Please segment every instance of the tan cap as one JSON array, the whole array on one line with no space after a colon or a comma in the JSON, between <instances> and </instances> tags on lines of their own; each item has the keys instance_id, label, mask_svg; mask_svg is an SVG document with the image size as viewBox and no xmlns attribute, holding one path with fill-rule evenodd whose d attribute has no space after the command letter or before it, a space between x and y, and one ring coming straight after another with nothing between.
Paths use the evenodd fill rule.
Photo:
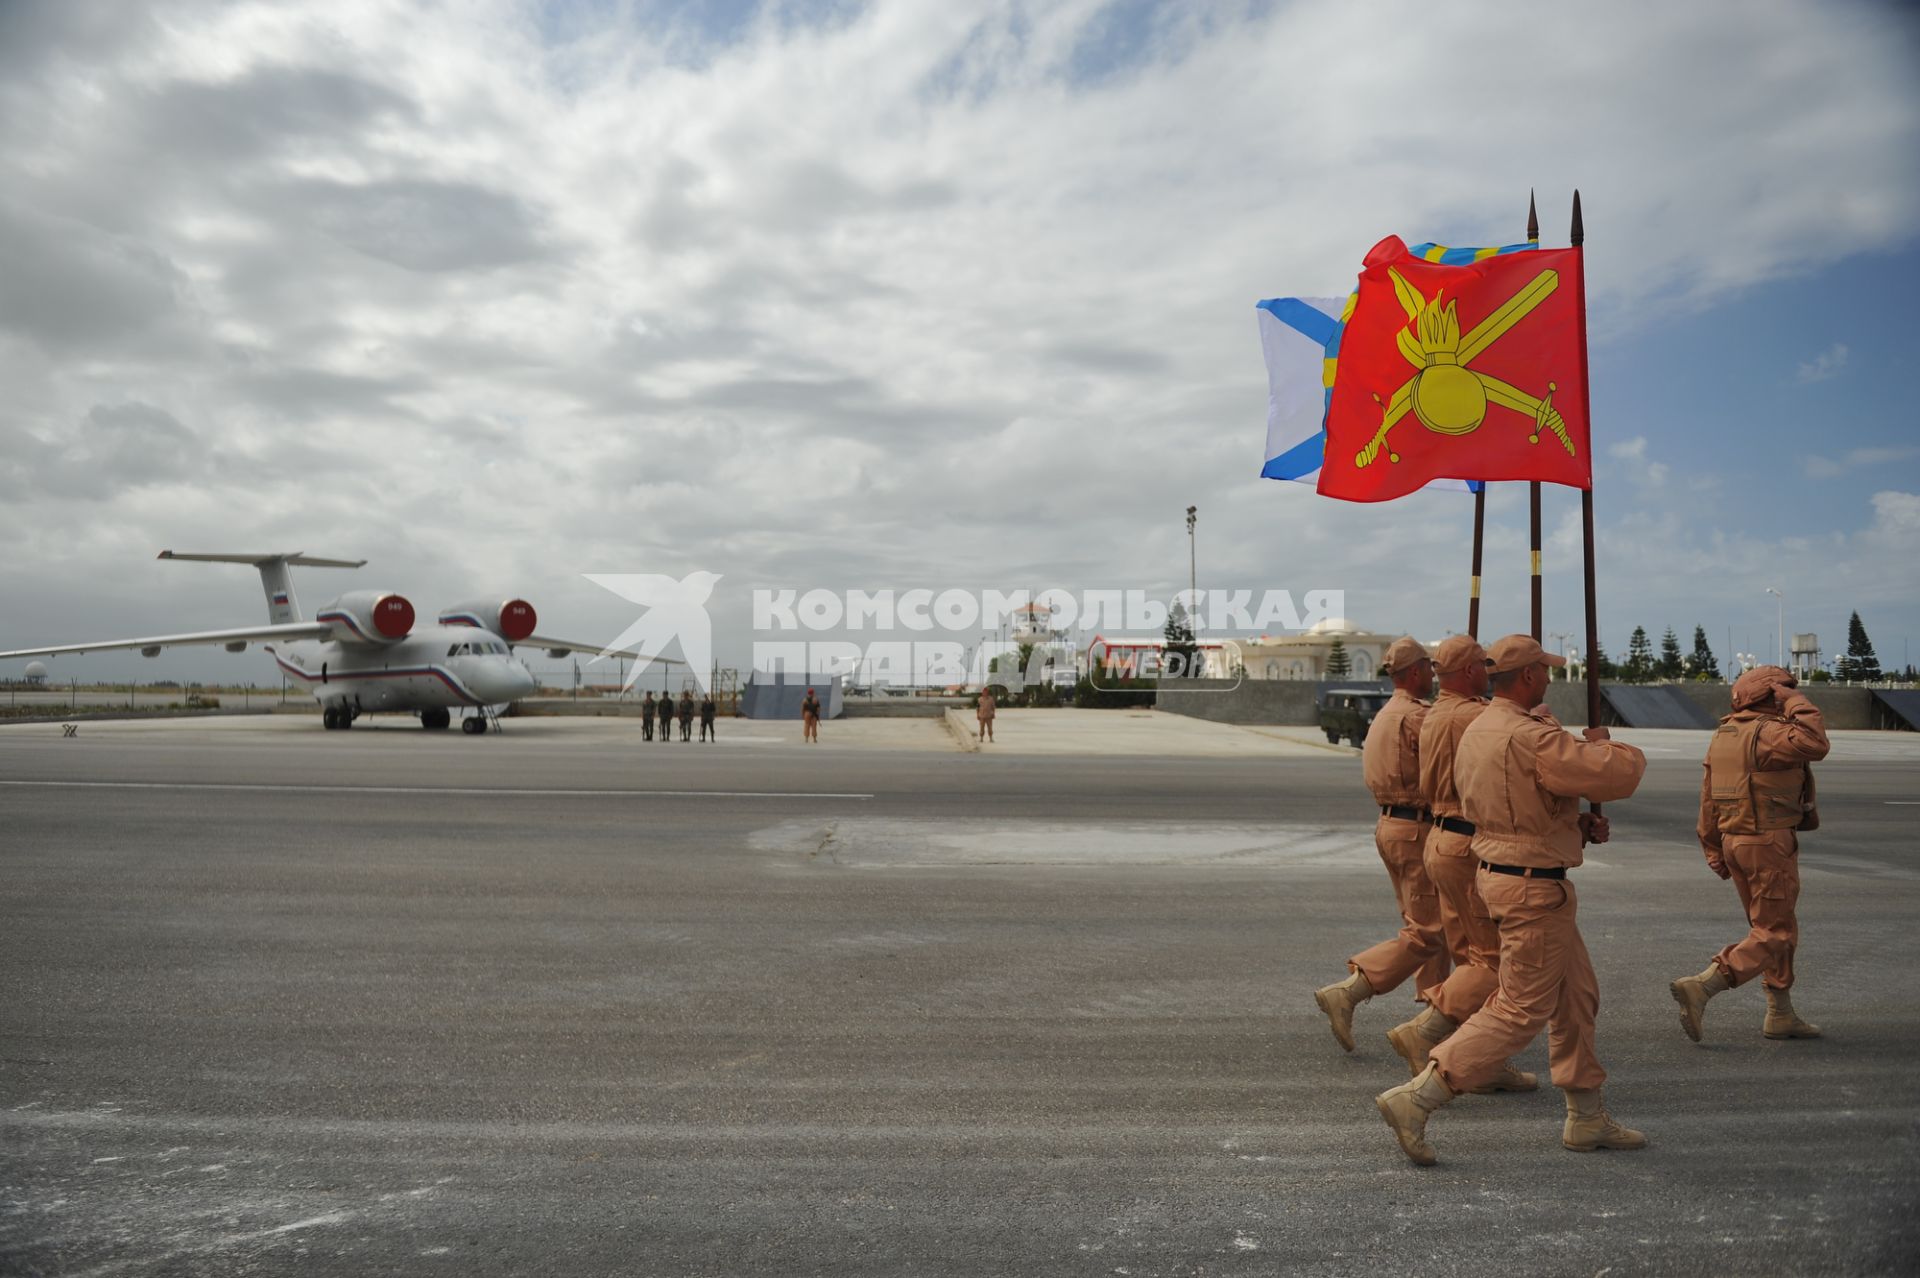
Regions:
<instances>
[{"instance_id":1,"label":"tan cap","mask_svg":"<svg viewBox=\"0 0 1920 1278\"><path fill-rule=\"evenodd\" d=\"M1466 668L1477 662L1484 663L1487 658L1486 652L1471 635L1453 635L1444 640L1433 653L1436 672L1442 674L1450 674Z\"/></svg>"},{"instance_id":2,"label":"tan cap","mask_svg":"<svg viewBox=\"0 0 1920 1278\"><path fill-rule=\"evenodd\" d=\"M1409 636L1396 640L1388 649L1383 660L1382 672L1390 676L1409 668L1429 656L1425 648L1416 640Z\"/></svg>"},{"instance_id":3,"label":"tan cap","mask_svg":"<svg viewBox=\"0 0 1920 1278\"><path fill-rule=\"evenodd\" d=\"M1492 673L1503 673L1523 669L1537 663L1558 667L1567 665L1566 658L1545 652L1537 640L1526 634L1512 634L1495 641L1489 651Z\"/></svg>"},{"instance_id":4,"label":"tan cap","mask_svg":"<svg viewBox=\"0 0 1920 1278\"><path fill-rule=\"evenodd\" d=\"M1776 686L1793 687L1797 684L1796 677L1784 668L1773 665L1762 665L1748 670L1737 677L1730 690L1732 707L1737 711L1761 705L1772 699Z\"/></svg>"}]
</instances>

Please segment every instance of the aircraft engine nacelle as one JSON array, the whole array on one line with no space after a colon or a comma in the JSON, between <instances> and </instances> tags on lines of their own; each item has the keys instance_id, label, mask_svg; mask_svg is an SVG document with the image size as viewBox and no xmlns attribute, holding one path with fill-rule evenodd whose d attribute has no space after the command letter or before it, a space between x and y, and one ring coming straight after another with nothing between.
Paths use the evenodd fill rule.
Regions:
<instances>
[{"instance_id":1,"label":"aircraft engine nacelle","mask_svg":"<svg viewBox=\"0 0 1920 1278\"><path fill-rule=\"evenodd\" d=\"M405 597L385 591L358 591L343 595L322 607L314 619L334 626L334 639L348 643L387 644L404 638L412 631L416 618L414 607Z\"/></svg>"},{"instance_id":2,"label":"aircraft engine nacelle","mask_svg":"<svg viewBox=\"0 0 1920 1278\"><path fill-rule=\"evenodd\" d=\"M445 610L436 618L441 625L471 625L487 630L510 643L518 643L533 634L537 623L537 614L531 604L519 599L509 599L504 601L493 600L462 604Z\"/></svg>"}]
</instances>

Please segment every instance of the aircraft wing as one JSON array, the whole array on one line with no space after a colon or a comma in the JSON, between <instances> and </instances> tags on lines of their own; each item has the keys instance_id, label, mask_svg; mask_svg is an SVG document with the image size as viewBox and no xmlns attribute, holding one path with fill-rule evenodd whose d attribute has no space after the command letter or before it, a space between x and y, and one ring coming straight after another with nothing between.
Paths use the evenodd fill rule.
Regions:
<instances>
[{"instance_id":1,"label":"aircraft wing","mask_svg":"<svg viewBox=\"0 0 1920 1278\"><path fill-rule=\"evenodd\" d=\"M577 652L598 657L608 646L601 643L587 643L533 635L513 643L513 647L545 649L547 657L559 659ZM615 657L638 658L644 654L632 649L615 649L611 655ZM662 664L685 664L680 660L655 656L650 661Z\"/></svg>"},{"instance_id":2,"label":"aircraft wing","mask_svg":"<svg viewBox=\"0 0 1920 1278\"><path fill-rule=\"evenodd\" d=\"M157 650L168 647L195 645L230 645L261 641L327 638L334 628L327 623L299 622L128 639L103 641L0 652L0 659L45 656L128 649Z\"/></svg>"}]
</instances>

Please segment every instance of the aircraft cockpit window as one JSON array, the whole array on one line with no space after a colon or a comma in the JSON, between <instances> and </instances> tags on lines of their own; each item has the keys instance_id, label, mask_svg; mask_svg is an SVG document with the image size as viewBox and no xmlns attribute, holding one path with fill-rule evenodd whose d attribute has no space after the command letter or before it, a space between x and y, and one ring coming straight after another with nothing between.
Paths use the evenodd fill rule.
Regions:
<instances>
[{"instance_id":1,"label":"aircraft cockpit window","mask_svg":"<svg viewBox=\"0 0 1920 1278\"><path fill-rule=\"evenodd\" d=\"M458 651L458 645L450 645L448 651L447 656L451 657L457 655Z\"/></svg>"}]
</instances>

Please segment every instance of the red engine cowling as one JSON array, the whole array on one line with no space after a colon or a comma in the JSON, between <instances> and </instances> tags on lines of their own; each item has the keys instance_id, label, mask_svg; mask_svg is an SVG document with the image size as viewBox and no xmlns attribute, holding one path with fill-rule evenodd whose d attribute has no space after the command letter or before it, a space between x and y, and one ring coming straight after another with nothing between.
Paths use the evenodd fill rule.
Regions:
<instances>
[{"instance_id":1,"label":"red engine cowling","mask_svg":"<svg viewBox=\"0 0 1920 1278\"><path fill-rule=\"evenodd\" d=\"M518 599L509 599L504 601L485 601L462 604L442 611L436 620L442 625L468 625L485 629L512 643L518 643L533 634L537 624L537 615L531 603Z\"/></svg>"},{"instance_id":2,"label":"red engine cowling","mask_svg":"<svg viewBox=\"0 0 1920 1278\"><path fill-rule=\"evenodd\" d=\"M415 608L405 597L385 591L358 591L341 596L321 608L314 620L333 625L335 639L344 642L383 644L403 639L411 632L416 620Z\"/></svg>"}]
</instances>

